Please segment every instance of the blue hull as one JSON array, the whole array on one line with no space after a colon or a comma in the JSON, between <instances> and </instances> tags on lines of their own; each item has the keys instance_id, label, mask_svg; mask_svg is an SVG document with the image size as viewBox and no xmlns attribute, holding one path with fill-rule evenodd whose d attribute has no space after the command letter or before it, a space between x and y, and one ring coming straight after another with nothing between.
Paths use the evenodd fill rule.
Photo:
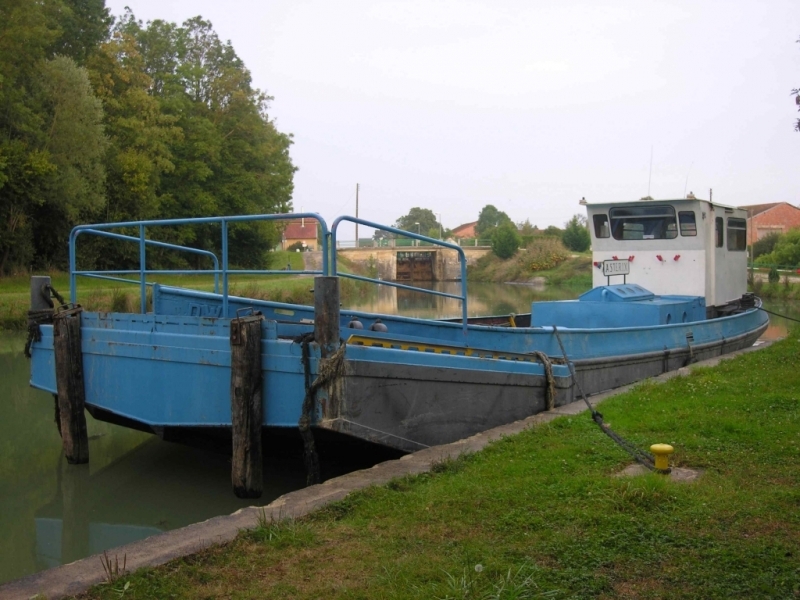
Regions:
<instances>
[{"instance_id":1,"label":"blue hull","mask_svg":"<svg viewBox=\"0 0 800 600\"><path fill-rule=\"evenodd\" d=\"M312 419L315 426L407 451L455 440L547 409L549 381L543 364L529 357L534 350L555 358L562 356L553 327L509 327L470 325L465 329L458 323L347 311L341 314L341 333L346 343L344 370L321 394ZM156 286L154 297L155 314L83 313L81 330L87 407L96 416L163 435L178 429L231 427L230 378L230 323L237 310L247 307L262 311L263 427L297 428L305 392L305 376L301 344L294 339L313 330L314 313L312 308L229 296L227 316L223 316L220 295ZM768 325L767 315L756 308L727 317L670 325L557 329L567 354L577 370L574 383L566 365L552 365L555 406L577 399L576 382L588 395L752 345ZM42 325L42 340L33 344L32 385L56 394L52 326ZM380 317L388 332L347 329L353 317L367 326ZM310 378L319 374L320 348L310 343Z\"/></svg>"},{"instance_id":2,"label":"blue hull","mask_svg":"<svg viewBox=\"0 0 800 600\"><path fill-rule=\"evenodd\" d=\"M440 354L361 345L347 346L345 369L341 384L323 392L313 419L316 425L408 451L439 443L443 434L449 441L545 409L547 382L543 366L536 362L477 356ZM229 428L231 424L230 380L231 374L230 319L83 312L81 327L86 406L97 417L167 436L176 428ZM262 325L263 427L297 428L305 392L305 377L301 345L291 338L309 326L264 321ZM56 394L52 325L41 325L42 338L32 346L32 385ZM557 366L554 371L558 405L571 401L571 379L567 367ZM311 378L319 372L319 347L313 343L309 346ZM449 423L442 431L430 425L438 420ZM496 409L487 412L487 401ZM457 411L451 404L457 399Z\"/></svg>"}]
</instances>

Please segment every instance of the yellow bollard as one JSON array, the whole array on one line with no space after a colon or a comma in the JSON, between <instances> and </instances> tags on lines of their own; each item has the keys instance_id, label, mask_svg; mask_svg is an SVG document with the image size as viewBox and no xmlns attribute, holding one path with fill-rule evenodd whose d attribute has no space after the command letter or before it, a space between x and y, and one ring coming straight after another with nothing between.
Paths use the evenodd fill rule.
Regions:
<instances>
[{"instance_id":1,"label":"yellow bollard","mask_svg":"<svg viewBox=\"0 0 800 600\"><path fill-rule=\"evenodd\" d=\"M650 446L650 450L655 456L655 468L660 471L669 471L669 455L673 453L674 449L671 445L658 443L660 444L654 444Z\"/></svg>"}]
</instances>

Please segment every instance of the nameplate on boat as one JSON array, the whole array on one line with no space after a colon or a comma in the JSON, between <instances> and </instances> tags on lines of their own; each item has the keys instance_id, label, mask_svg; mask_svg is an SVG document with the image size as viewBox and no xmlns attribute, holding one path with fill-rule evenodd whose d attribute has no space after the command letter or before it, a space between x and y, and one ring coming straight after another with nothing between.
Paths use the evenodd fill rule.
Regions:
<instances>
[{"instance_id":1,"label":"nameplate on boat","mask_svg":"<svg viewBox=\"0 0 800 600\"><path fill-rule=\"evenodd\" d=\"M603 275L607 276L618 275L626 275L630 273L630 262L626 259L621 260L603 260Z\"/></svg>"}]
</instances>

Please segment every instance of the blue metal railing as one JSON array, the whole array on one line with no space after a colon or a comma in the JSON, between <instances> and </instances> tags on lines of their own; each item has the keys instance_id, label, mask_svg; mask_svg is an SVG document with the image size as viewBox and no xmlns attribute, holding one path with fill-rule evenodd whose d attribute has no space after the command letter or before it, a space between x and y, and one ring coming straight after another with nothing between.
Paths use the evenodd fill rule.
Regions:
<instances>
[{"instance_id":1,"label":"blue metal railing","mask_svg":"<svg viewBox=\"0 0 800 600\"><path fill-rule=\"evenodd\" d=\"M384 225L349 216L343 216L336 219L333 224L330 231L332 252L331 257L331 273L335 276L339 276L368 282L450 298L461 300L463 333L467 335L467 313L466 270L466 258L463 249L457 245ZM452 294L366 277L338 271L336 251L336 233L339 224L345 221L355 223L425 242L433 246L438 246L454 250L458 252L461 272L461 294Z\"/></svg>"},{"instance_id":2,"label":"blue metal railing","mask_svg":"<svg viewBox=\"0 0 800 600\"><path fill-rule=\"evenodd\" d=\"M259 221L290 220L305 218L316 220L322 228L323 239L327 240L330 235L326 223L318 213L292 213L290 214L253 215L136 221L75 226L70 235L69 248L70 272L70 292L71 302L77 302L77 276L83 276L137 284L136 280L114 277L112 275L138 274L140 289L140 312L146 313L146 297L147 275L164 274L213 274L215 279L215 293L219 293L219 276L222 276L222 294L223 314L227 316L228 304L228 283L230 274L328 274L328 244L322 244L323 266L322 271L308 270L253 270L229 269L228 234L228 224ZM76 246L78 237L84 233L126 241L139 241L139 270L77 270ZM213 252L146 239L146 227L189 225L200 224L219 224L221 228L222 264ZM209 256L214 262L214 269L182 270L147 270L146 265L146 249L148 245ZM107 230L124 227L136 227L140 230L138 237L108 232Z\"/></svg>"},{"instance_id":3,"label":"blue metal railing","mask_svg":"<svg viewBox=\"0 0 800 600\"><path fill-rule=\"evenodd\" d=\"M204 256L211 258L214 264L214 271L220 270L218 257L212 252L204 250L151 240L146 239L144 244L152 246L182 251ZM128 241L139 242L141 238L121 234L117 234L106 231L98 230L86 230L82 233L90 233L97 236ZM119 277L113 277L106 275L101 275L96 272L86 271L71 271L76 275L80 275L92 278L102 279L127 283L137 283L133 280ZM111 274L139 274L140 270L104 270L103 272ZM215 272L214 279L214 287L215 293L219 293L219 275ZM149 271L152 273L157 273L157 271Z\"/></svg>"}]
</instances>

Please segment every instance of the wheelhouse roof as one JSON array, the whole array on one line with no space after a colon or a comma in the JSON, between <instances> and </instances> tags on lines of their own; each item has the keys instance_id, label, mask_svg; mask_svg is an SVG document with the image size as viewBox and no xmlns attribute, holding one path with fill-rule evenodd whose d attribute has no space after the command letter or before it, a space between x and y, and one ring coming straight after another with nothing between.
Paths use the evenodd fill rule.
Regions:
<instances>
[{"instance_id":1,"label":"wheelhouse roof","mask_svg":"<svg viewBox=\"0 0 800 600\"><path fill-rule=\"evenodd\" d=\"M699 198L679 198L675 199L646 199L622 201L590 202L586 203L587 207L601 207L625 205L665 204L690 203L694 203L698 202L721 208L728 210L744 210L737 207L714 202Z\"/></svg>"}]
</instances>

